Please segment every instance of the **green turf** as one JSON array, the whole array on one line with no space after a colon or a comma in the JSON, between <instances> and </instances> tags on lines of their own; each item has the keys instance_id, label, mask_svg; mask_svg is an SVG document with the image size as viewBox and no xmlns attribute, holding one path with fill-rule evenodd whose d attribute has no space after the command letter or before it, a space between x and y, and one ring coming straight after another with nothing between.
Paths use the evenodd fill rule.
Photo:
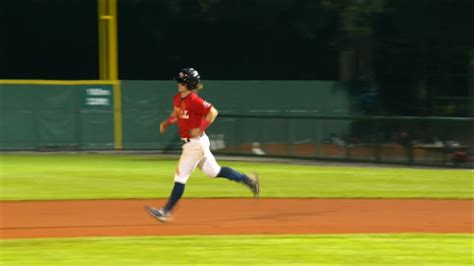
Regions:
<instances>
[{"instance_id":1,"label":"green turf","mask_svg":"<svg viewBox=\"0 0 474 266\"><path fill-rule=\"evenodd\" d=\"M173 182L173 176L177 160L164 160L152 155L110 155L72 154L68 155L50 154L29 155L9 154L1 154L0 159L0 200L55 199L153 198L165 198L169 195ZM379 167L359 167L295 165L272 163L227 162L221 160L221 165L227 165L246 172L257 171L261 176L262 197L314 197L337 198L473 198L473 171L458 169L422 169L395 167L391 168ZM251 197L250 192L244 187L220 178L215 180L207 178L197 170L190 179L186 188L185 197Z\"/></svg>"},{"instance_id":2,"label":"green turf","mask_svg":"<svg viewBox=\"0 0 474 266\"><path fill-rule=\"evenodd\" d=\"M175 237L134 237L51 239L17 240L1 240L0 265L23 265L27 264L44 265L63 265L67 264L84 265L116 265L120 264L133 265L165 265L182 263L191 264L217 264L221 265L238 264L287 264L304 263L308 264L349 265L361 264L366 265L470 265L474 262L473 253L472 235L462 234L403 234L385 235L370 234L372 235L311 235L297 236L293 235L241 236L197 236Z\"/></svg>"}]
</instances>

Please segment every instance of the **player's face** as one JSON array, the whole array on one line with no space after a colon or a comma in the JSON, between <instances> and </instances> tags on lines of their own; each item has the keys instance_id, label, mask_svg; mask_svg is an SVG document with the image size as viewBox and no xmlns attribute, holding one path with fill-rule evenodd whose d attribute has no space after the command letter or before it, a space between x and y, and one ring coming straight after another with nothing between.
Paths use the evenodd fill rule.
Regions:
<instances>
[{"instance_id":1,"label":"player's face","mask_svg":"<svg viewBox=\"0 0 474 266\"><path fill-rule=\"evenodd\" d=\"M181 83L177 83L178 85L178 91L181 92L185 92L190 91L186 88L185 84Z\"/></svg>"}]
</instances>

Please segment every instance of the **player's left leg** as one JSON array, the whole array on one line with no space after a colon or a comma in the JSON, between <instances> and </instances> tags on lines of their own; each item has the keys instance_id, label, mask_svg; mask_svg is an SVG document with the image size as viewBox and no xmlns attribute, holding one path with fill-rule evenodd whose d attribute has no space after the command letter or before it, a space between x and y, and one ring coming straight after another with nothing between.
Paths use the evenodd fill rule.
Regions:
<instances>
[{"instance_id":1,"label":"player's left leg","mask_svg":"<svg viewBox=\"0 0 474 266\"><path fill-rule=\"evenodd\" d=\"M239 172L229 167L224 166L220 167L212 153L209 148L209 141L206 135L203 143L205 142L204 149L205 147L204 156L198 164L198 168L200 168L207 176L212 177L218 177L225 178L229 180L244 184L249 187L252 191L255 197L259 196L260 189L259 180L258 176L256 174L252 175L247 175Z\"/></svg>"},{"instance_id":2,"label":"player's left leg","mask_svg":"<svg viewBox=\"0 0 474 266\"><path fill-rule=\"evenodd\" d=\"M245 185L250 188L255 197L259 197L260 189L260 185L259 178L257 174L249 175L244 174L237 171L232 168L223 166L219 172L216 177L219 178L219 177L224 178L241 183Z\"/></svg>"}]
</instances>

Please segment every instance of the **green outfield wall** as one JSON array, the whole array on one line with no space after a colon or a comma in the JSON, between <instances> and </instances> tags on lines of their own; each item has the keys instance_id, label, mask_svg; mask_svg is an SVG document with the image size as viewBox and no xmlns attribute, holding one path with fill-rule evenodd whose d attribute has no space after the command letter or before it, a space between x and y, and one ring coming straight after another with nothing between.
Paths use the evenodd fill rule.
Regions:
<instances>
[{"instance_id":1,"label":"green outfield wall","mask_svg":"<svg viewBox=\"0 0 474 266\"><path fill-rule=\"evenodd\" d=\"M0 84L0 150L7 150L82 149L112 149L116 146L114 142L113 97L113 86L109 84L89 84L69 82L58 82L50 84Z\"/></svg>"},{"instance_id":2,"label":"green outfield wall","mask_svg":"<svg viewBox=\"0 0 474 266\"><path fill-rule=\"evenodd\" d=\"M474 118L392 117L378 117L363 115L366 110L360 96L371 87L366 84L352 84L328 81L205 81L205 88L198 93L219 110L220 116L207 132L211 140L211 147L216 153L310 158L441 165L453 164L472 165L472 148L474 144ZM158 124L172 112L172 100L177 91L176 83L172 81L16 81L0 80L0 150L107 150L116 149L139 150L179 150L181 145L175 127L170 127L167 133L160 136Z\"/></svg>"},{"instance_id":3,"label":"green outfield wall","mask_svg":"<svg viewBox=\"0 0 474 266\"><path fill-rule=\"evenodd\" d=\"M66 149L77 150L122 148L127 149L160 149L179 148L175 128L171 128L167 135L159 135L159 123L168 116L172 109L172 100L177 91L175 81L121 81L118 86L115 82L89 81L13 81L5 80L0 82L0 108L1 112L0 131L0 150L62 150ZM283 112L334 115L349 115L351 111L348 89L343 83L327 81L205 81L205 89L199 93L216 106L221 113L279 114ZM251 129L261 125L260 121L248 122L237 130L238 136L235 141L250 141L254 139ZM286 133L281 130L275 130L268 137L275 141L285 141ZM235 128L231 120L223 120L220 126L228 129ZM274 121L268 127L278 128L282 125ZM346 124L338 122L337 127L347 128ZM120 108L118 111L116 99L120 99Z\"/></svg>"},{"instance_id":4,"label":"green outfield wall","mask_svg":"<svg viewBox=\"0 0 474 266\"><path fill-rule=\"evenodd\" d=\"M217 108L221 114L229 113L248 114L276 114L285 113L331 115L349 115L351 111L351 101L348 93L349 89L342 83L327 81L206 81L204 89L198 93ZM122 81L123 117L123 143L125 149L153 149L172 148L177 139L176 130L173 126L167 134L159 136L159 123L168 116L172 110L172 101L177 92L176 84L172 81ZM227 119L215 124L216 128L222 129L219 134L225 134L230 141L234 142L243 141L248 142L254 140L255 127L262 127L262 122L269 128L273 128L266 137L272 141L285 142L288 137L288 131L280 129L285 124L274 120L269 123L257 120L246 120L244 124L236 123L231 119ZM341 121L327 126L340 131L348 128L348 123ZM300 131L313 129L314 124L298 125Z\"/></svg>"}]
</instances>

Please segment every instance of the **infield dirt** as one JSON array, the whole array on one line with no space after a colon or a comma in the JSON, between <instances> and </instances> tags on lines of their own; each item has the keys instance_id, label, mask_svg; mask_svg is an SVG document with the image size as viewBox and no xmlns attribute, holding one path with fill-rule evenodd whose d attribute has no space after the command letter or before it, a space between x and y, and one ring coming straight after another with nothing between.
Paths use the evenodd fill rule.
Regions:
<instances>
[{"instance_id":1,"label":"infield dirt","mask_svg":"<svg viewBox=\"0 0 474 266\"><path fill-rule=\"evenodd\" d=\"M151 200L84 200L62 201L0 201L1 218L0 223L0 239L99 236L141 236L164 235L207 235L230 234L269 234L374 233L472 233L473 223L473 200L388 199L183 199L174 213L174 220L169 223L161 223L149 216L144 210L145 205L159 207L164 203L165 199Z\"/></svg>"}]
</instances>

